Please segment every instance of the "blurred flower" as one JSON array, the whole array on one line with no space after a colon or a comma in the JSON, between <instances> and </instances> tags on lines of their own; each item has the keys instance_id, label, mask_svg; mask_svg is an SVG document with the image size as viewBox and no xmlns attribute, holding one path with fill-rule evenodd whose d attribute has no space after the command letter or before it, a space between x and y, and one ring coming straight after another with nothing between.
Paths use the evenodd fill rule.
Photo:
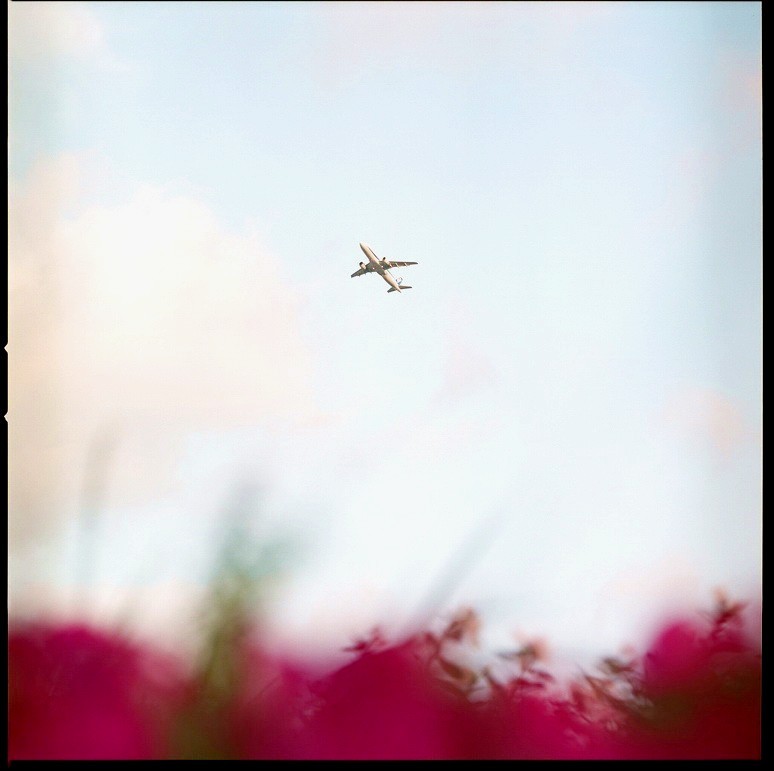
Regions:
<instances>
[{"instance_id":1,"label":"blurred flower","mask_svg":"<svg viewBox=\"0 0 774 771\"><path fill-rule=\"evenodd\" d=\"M417 643L411 640L406 643L376 652L368 651L316 684L315 689L319 702L307 723L298 757L321 759L444 759L460 757L459 735L461 702L454 695L444 691L419 655Z\"/></svg>"},{"instance_id":2,"label":"blurred flower","mask_svg":"<svg viewBox=\"0 0 774 771\"><path fill-rule=\"evenodd\" d=\"M173 662L157 653L131 644L121 638L78 625L59 627L37 624L9 631L9 759L140 759L167 756L170 721L183 692L180 673Z\"/></svg>"},{"instance_id":3,"label":"blurred flower","mask_svg":"<svg viewBox=\"0 0 774 771\"><path fill-rule=\"evenodd\" d=\"M641 692L649 705L638 712L633 723L630 750L635 757L701 759L760 758L761 659L759 647L744 631L740 617L741 605L731 606L720 602L710 624L700 624L691 620L679 619L665 626L656 637L645 657Z\"/></svg>"},{"instance_id":4,"label":"blurred flower","mask_svg":"<svg viewBox=\"0 0 774 771\"><path fill-rule=\"evenodd\" d=\"M228 719L226 739L233 752L233 757L245 759L287 759L297 757L305 742L303 730L306 716L314 703L310 685L314 680L313 669L308 665L281 659L269 655L253 642L244 647L240 655L240 679L225 710Z\"/></svg>"},{"instance_id":5,"label":"blurred flower","mask_svg":"<svg viewBox=\"0 0 774 771\"><path fill-rule=\"evenodd\" d=\"M420 633L400 643L390 643L378 629L345 650L356 655L350 663L329 671L320 662L298 661L265 650L261 633L247 612L243 586L229 584L216 595L202 654L191 671L185 672L179 662L117 636L80 626L28 625L11 629L9 636L9 758L90 759L189 758L224 759L693 759L760 758L760 647L742 624L742 606L720 598L708 621L678 618L660 628L644 656L605 657L594 674L585 673L564 687L537 664L545 655L540 643L526 644L513 653L493 657L493 662L514 662L513 674L496 680L488 667L454 660L455 646L476 641L478 619L470 609L457 614L439 635Z\"/></svg>"},{"instance_id":6,"label":"blurred flower","mask_svg":"<svg viewBox=\"0 0 774 771\"><path fill-rule=\"evenodd\" d=\"M614 745L601 724L581 719L565 702L553 699L542 693L531 692L518 686L509 688L497 694L484 705L479 718L479 742L475 749L475 757L490 759L604 759L615 757Z\"/></svg>"},{"instance_id":7,"label":"blurred flower","mask_svg":"<svg viewBox=\"0 0 774 771\"><path fill-rule=\"evenodd\" d=\"M533 669L535 664L540 661L547 661L549 657L549 651L547 643L541 638L535 638L523 644L518 650L505 652L499 654L500 658L518 662L523 673Z\"/></svg>"},{"instance_id":8,"label":"blurred flower","mask_svg":"<svg viewBox=\"0 0 774 771\"><path fill-rule=\"evenodd\" d=\"M467 641L474 645L478 645L481 625L480 619L474 610L470 608L463 608L454 614L451 620L442 634L442 638L459 642L462 641Z\"/></svg>"}]
</instances>

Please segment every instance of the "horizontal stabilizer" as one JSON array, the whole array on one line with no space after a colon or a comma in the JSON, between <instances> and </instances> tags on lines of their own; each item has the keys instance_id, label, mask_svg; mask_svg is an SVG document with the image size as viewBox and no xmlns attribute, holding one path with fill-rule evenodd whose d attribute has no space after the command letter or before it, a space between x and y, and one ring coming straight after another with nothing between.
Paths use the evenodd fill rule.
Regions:
<instances>
[{"instance_id":1,"label":"horizontal stabilizer","mask_svg":"<svg viewBox=\"0 0 774 771\"><path fill-rule=\"evenodd\" d=\"M409 286L402 285L400 288L402 290L410 289L413 287ZM388 289L388 293L396 291L395 287Z\"/></svg>"}]
</instances>

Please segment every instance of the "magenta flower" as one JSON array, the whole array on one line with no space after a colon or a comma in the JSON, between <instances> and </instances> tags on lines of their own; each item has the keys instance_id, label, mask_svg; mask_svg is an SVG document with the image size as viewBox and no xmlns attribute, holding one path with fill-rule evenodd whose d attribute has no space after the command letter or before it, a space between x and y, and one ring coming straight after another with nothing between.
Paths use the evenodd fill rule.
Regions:
<instances>
[{"instance_id":1,"label":"magenta flower","mask_svg":"<svg viewBox=\"0 0 774 771\"><path fill-rule=\"evenodd\" d=\"M130 644L120 638L78 625L59 627L37 624L11 630L9 637L9 759L139 759L165 757L168 751L167 738L174 704L179 694L180 680L173 664L158 654Z\"/></svg>"},{"instance_id":2,"label":"magenta flower","mask_svg":"<svg viewBox=\"0 0 774 771\"><path fill-rule=\"evenodd\" d=\"M761 659L759 647L745 635L738 624L718 623L717 619L710 629L682 619L667 625L655 639L645 658L642 692L650 706L641 712L633 723L632 739L628 749L632 757L693 759L759 758L761 737L760 714Z\"/></svg>"},{"instance_id":3,"label":"magenta flower","mask_svg":"<svg viewBox=\"0 0 774 771\"><path fill-rule=\"evenodd\" d=\"M458 757L458 732L453 729L458 706L453 697L444 691L416 654L414 643L406 644L380 651L365 651L353 662L324 677L286 665L274 667L274 683L252 702L252 711L245 711L245 698L240 696L239 734L248 739L240 744L246 758L273 757L300 759L405 759ZM265 660L261 663L262 679L268 674Z\"/></svg>"},{"instance_id":4,"label":"magenta flower","mask_svg":"<svg viewBox=\"0 0 774 771\"><path fill-rule=\"evenodd\" d=\"M540 666L540 649L533 644L500 656L514 668L511 679L496 681L486 666L479 671L454 659L460 643L476 644L477 619L471 610L457 616L441 635L422 634L392 646L378 634L349 647L355 660L325 675L320 666L267 654L257 636L236 618L217 626L199 665L186 674L177 661L115 635L79 626L27 625L11 629L9 636L9 759L138 759L153 758L342 759L711 759L760 757L760 646L743 630L738 607L724 604L707 625L679 618L660 629L642 659L604 658L598 674L579 677L565 687Z\"/></svg>"}]
</instances>

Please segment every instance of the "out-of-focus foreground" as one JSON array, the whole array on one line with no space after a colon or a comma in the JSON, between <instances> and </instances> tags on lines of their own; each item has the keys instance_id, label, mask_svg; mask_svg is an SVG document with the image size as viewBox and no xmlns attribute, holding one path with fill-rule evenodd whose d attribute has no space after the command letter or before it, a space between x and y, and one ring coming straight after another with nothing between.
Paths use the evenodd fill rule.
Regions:
<instances>
[{"instance_id":1,"label":"out-of-focus foreground","mask_svg":"<svg viewBox=\"0 0 774 771\"><path fill-rule=\"evenodd\" d=\"M581 673L562 682L546 669L540 644L525 644L515 650L492 654L490 665L466 666L461 651L477 644L479 625L475 612L462 609L438 632L420 631L402 640L388 641L376 630L347 649L354 660L338 668L267 651L259 629L244 612L244 587L233 583L212 607L211 624L196 663L185 662L115 633L81 624L11 623L9 635L9 759L277 758L284 759L387 759L530 758L537 759L756 758L760 756L760 644L742 604L719 600L712 614L672 619L662 625L641 655L602 658L595 673Z\"/></svg>"}]
</instances>

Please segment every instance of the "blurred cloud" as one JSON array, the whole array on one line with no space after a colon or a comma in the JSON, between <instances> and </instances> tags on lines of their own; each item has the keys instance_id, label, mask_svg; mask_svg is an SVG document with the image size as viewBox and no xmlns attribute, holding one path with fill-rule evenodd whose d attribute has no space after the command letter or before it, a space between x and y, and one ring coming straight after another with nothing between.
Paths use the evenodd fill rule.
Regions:
<instances>
[{"instance_id":1,"label":"blurred cloud","mask_svg":"<svg viewBox=\"0 0 774 771\"><path fill-rule=\"evenodd\" d=\"M259 480L271 492L255 520L295 525L313 547L297 578L277 600L276 624L312 632L328 618L327 637L381 617L409 610L481 517L497 506L509 513L509 528L459 593L510 624L514 614L536 633L591 648L626 636L649 583L615 592L616 577L662 571L684 587L688 577L658 561L666 551L714 582L759 572L760 470L758 306L749 301L760 282L749 204L757 193L761 103L760 46L739 44L754 35L754 6L583 3L433 3L235 4L226 17L211 3L192 13L173 3L162 14L151 4L18 4L10 8L13 140L9 132L10 512L14 581L26 574L46 601L43 580L77 582L92 555L94 592L116 588L115 609L139 585L157 619L159 631L187 590L156 579L204 580L223 521L222 500L238 476ZM401 298L348 278L361 238L396 258L419 260L414 291ZM119 78L104 67L117 51L129 64ZM77 509L104 514L88 534ZM68 516L57 538L40 537ZM114 439L110 456L95 440Z\"/></svg>"},{"instance_id":2,"label":"blurred cloud","mask_svg":"<svg viewBox=\"0 0 774 771\"><path fill-rule=\"evenodd\" d=\"M726 51L722 61L725 75L723 82L723 98L726 109L734 116L734 131L738 144L737 149L745 149L758 148L762 137L762 63L761 58L743 54L737 51Z\"/></svg>"},{"instance_id":3,"label":"blurred cloud","mask_svg":"<svg viewBox=\"0 0 774 771\"><path fill-rule=\"evenodd\" d=\"M11 182L9 217L9 356L10 487L11 537L33 533L52 513L73 512L90 442L109 425L116 433L118 449L110 481L110 497L119 505L159 493L160 484L174 484L174 461L187 432L227 430L253 424L276 429L317 419L309 352L297 326L298 298L282 277L279 265L254 232L232 232L223 226L208 207L195 199L140 185L126 201L112 205L85 205L79 199L79 179L84 176L83 160L71 155L38 165L23 182Z\"/></svg>"},{"instance_id":4,"label":"blurred cloud","mask_svg":"<svg viewBox=\"0 0 774 771\"><path fill-rule=\"evenodd\" d=\"M361 69L422 63L431 69L448 70L461 74L484 63L491 63L516 57L527 62L538 56L543 60L561 55L584 26L618 13L616 4L585 2L540 3L536 2L510 3L491 2L465 3L431 2L325 3L315 9L327 26L316 54L315 76L327 86L356 80Z\"/></svg>"},{"instance_id":5,"label":"blurred cloud","mask_svg":"<svg viewBox=\"0 0 774 771\"><path fill-rule=\"evenodd\" d=\"M9 614L18 622L43 618L55 623L69 623L75 620L105 628L119 629L134 638L172 649L179 655L192 655L196 652L203 621L203 606L207 597L205 588L195 583L178 580L166 580L139 586L120 586L110 583L99 583L89 587L66 587L49 583L30 583L9 596Z\"/></svg>"},{"instance_id":6,"label":"blurred cloud","mask_svg":"<svg viewBox=\"0 0 774 771\"><path fill-rule=\"evenodd\" d=\"M8 1L8 19L9 59L21 62L29 62L63 55L82 60L101 61L105 62L109 59L104 26L86 4L66 2L48 3L13 3Z\"/></svg>"},{"instance_id":7,"label":"blurred cloud","mask_svg":"<svg viewBox=\"0 0 774 771\"><path fill-rule=\"evenodd\" d=\"M63 481L63 473L57 471L66 437L63 431L63 413L58 407L60 385L57 376L63 362L62 349L57 343L57 322L61 313L56 285L61 268L57 260L57 243L59 239L60 213L73 201L78 182L78 162L75 156L69 155L33 169L24 185L9 184L9 416L9 512L9 537L12 541L18 533L34 530L39 517L52 506L58 477Z\"/></svg>"},{"instance_id":8,"label":"blurred cloud","mask_svg":"<svg viewBox=\"0 0 774 771\"><path fill-rule=\"evenodd\" d=\"M497 374L495 367L489 357L474 340L477 333L470 309L460 298L455 298L449 310L450 316L446 334L445 356L443 364L442 382L435 399L443 402L459 400L471 395L496 382Z\"/></svg>"},{"instance_id":9,"label":"blurred cloud","mask_svg":"<svg viewBox=\"0 0 774 771\"><path fill-rule=\"evenodd\" d=\"M701 603L705 590L698 567L680 553L668 553L652 565L639 564L619 573L605 588L613 600L629 603L635 601L643 606L648 604L656 606L659 610L681 604L687 607Z\"/></svg>"},{"instance_id":10,"label":"blurred cloud","mask_svg":"<svg viewBox=\"0 0 774 771\"><path fill-rule=\"evenodd\" d=\"M729 397L714 389L698 387L688 387L672 394L668 399L661 413L662 420L671 428L689 440L703 442L714 448L724 457L728 457L745 441L752 437L751 427L747 423L740 409Z\"/></svg>"}]
</instances>

